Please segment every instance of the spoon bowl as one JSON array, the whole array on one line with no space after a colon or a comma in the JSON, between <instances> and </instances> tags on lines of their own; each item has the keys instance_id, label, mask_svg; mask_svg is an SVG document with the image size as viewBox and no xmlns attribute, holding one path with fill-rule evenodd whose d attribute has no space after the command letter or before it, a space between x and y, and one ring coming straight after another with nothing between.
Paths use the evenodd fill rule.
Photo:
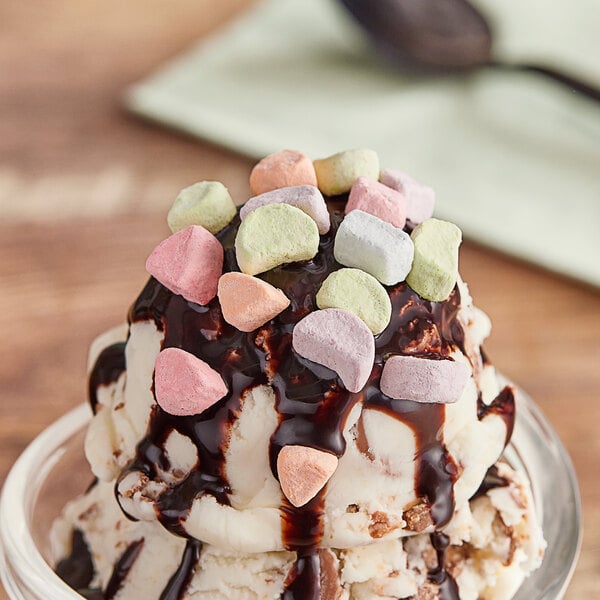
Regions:
<instances>
[{"instance_id":1,"label":"spoon bowl","mask_svg":"<svg viewBox=\"0 0 600 600\"><path fill-rule=\"evenodd\" d=\"M491 59L492 33L489 25L480 13L465 0L360 0L340 0L346 8L369 34L378 52L386 62L409 69L433 71L466 70L480 67L489 63Z\"/></svg>"},{"instance_id":2,"label":"spoon bowl","mask_svg":"<svg viewBox=\"0 0 600 600\"><path fill-rule=\"evenodd\" d=\"M341 4L349 11L356 21L367 33L377 53L385 63L396 69L424 74L438 74L471 71L484 67L529 73L548 78L578 93L596 101L600 101L600 89L595 85L572 76L551 65L536 64L507 63L495 58L492 51L493 30L483 15L466 0L340 0Z\"/></svg>"}]
</instances>

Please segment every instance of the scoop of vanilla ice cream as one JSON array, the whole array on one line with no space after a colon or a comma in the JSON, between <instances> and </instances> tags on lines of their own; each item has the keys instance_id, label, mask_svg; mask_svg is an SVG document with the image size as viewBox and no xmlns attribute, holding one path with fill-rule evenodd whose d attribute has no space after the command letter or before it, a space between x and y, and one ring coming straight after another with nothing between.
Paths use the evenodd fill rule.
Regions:
<instances>
[{"instance_id":1,"label":"scoop of vanilla ice cream","mask_svg":"<svg viewBox=\"0 0 600 600\"><path fill-rule=\"evenodd\" d=\"M505 463L498 463L496 469L506 484L489 490L467 503L446 529L451 543L445 555L446 567L456 581L461 600L509 600L528 574L540 565L545 545L536 517L530 489L526 481ZM129 548L139 548L136 560L123 577L118 598L151 598L168 586L173 574L181 570L182 560L191 542L172 535L156 522L128 520L114 501L114 491L109 483L99 482L85 495L69 503L60 518L54 523L51 536L55 557L65 557L71 550L71 537L74 530L84 533L96 570L89 587L106 589L114 575L115 568ZM427 573L436 566L436 558L429 534L419 534L408 537L398 537L348 549L321 550L321 563L328 580L326 600L387 600L391 598L436 597L438 592L427 580ZM233 552L208 544L197 544L189 569L189 581L180 599L213 600L276 600L281 597L285 580L297 559L296 552L282 551L250 553Z\"/></svg>"},{"instance_id":2,"label":"scoop of vanilla ice cream","mask_svg":"<svg viewBox=\"0 0 600 600\"><path fill-rule=\"evenodd\" d=\"M116 598L280 599L369 600L400 598L487 598L493 589L507 598L539 561L543 547L528 487L509 467L498 464L495 484L482 486L510 440L515 416L514 389L501 384L480 346L491 331L489 318L473 304L467 285L457 276L459 229L432 219L432 244L421 236L417 255L410 233L416 223L407 223L404 231L370 214L371 232L351 231L364 252L374 252L361 269L351 268L334 249L347 207L345 195L325 201L315 187L310 200L332 221L319 237L309 214L297 208L257 208L250 221L268 226L274 248L266 248L259 233L236 217L215 235L194 224L157 245L147 264L152 276L129 311L128 324L105 333L90 348L89 396L94 414L85 439L85 454L97 481L86 494L70 503L52 529L56 556L65 559L57 572L67 574L75 552L89 551L93 575L77 584ZM412 289L398 272L391 286L378 281L373 256L394 262L401 249L408 268L417 270ZM248 253L280 253L263 273L239 273L238 248ZM306 224L312 258L286 251L306 242L291 225ZM259 219L267 211L287 214L291 220L280 232L277 219ZM316 298L332 275L326 309ZM382 201L385 185L365 186ZM453 230L445 245L433 234ZM388 235L385 249L374 232ZM294 342L299 331L307 346ZM318 328L310 319L319 313Z\"/></svg>"},{"instance_id":3,"label":"scoop of vanilla ice cream","mask_svg":"<svg viewBox=\"0 0 600 600\"><path fill-rule=\"evenodd\" d=\"M414 524L406 520L405 513L422 501L415 487L416 451L416 433L409 425L382 411L359 402L350 411L343 428L343 436L346 446L335 472L325 489L323 513L324 534L320 545L324 547L350 548L414 533ZM285 549L280 510L285 503L279 484L270 467L269 443L279 423L276 394L269 385L259 385L244 393L224 443L225 477L229 483L228 504L219 503L211 494L199 495L193 502L188 515L181 524L187 535L230 552L271 552ZM125 350L127 370L113 382L99 389L97 410L87 433L86 455L94 474L103 481L112 482L134 458L137 447L147 430L155 403L152 393L153 367L164 337L151 320L131 324ZM455 511L464 506L479 486L487 470L502 453L507 436L506 422L495 413L478 419L477 402L489 403L498 395L499 387L493 366L480 365L457 402L443 407L445 413L440 434L460 472L454 486ZM118 500L124 511L134 518L151 521L157 519L156 503L165 489L185 478L198 462L196 448L190 439L174 430L164 437L163 451L168 458L168 468L159 470L154 478L134 472L121 479L117 487ZM489 321L483 313L473 308L465 286L461 284L464 296L459 313L470 347L478 349L489 329ZM470 366L469 358L457 350L451 357ZM430 519L421 530L434 530Z\"/></svg>"}]
</instances>

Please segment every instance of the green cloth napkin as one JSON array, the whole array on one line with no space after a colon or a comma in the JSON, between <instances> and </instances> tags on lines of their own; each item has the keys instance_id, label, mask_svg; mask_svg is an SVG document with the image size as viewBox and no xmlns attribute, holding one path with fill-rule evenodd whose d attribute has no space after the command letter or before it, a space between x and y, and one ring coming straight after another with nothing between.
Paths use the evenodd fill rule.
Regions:
<instances>
[{"instance_id":1,"label":"green cloth napkin","mask_svg":"<svg viewBox=\"0 0 600 600\"><path fill-rule=\"evenodd\" d=\"M469 238L600 287L600 105L538 75L493 70L442 78L409 77L394 73L379 64L369 48L366 39L342 9L329 0L271 0L261 4L129 90L126 101L132 111L256 158L283 148L297 148L316 158L347 148L365 146L378 150L382 166L399 168L437 189L436 215L456 222ZM557 2L551 9L559 14L544 24L541 12L525 14L520 4L530 5L527 10L550 11L544 0L492 2L478 2L497 26L497 54L513 60L549 57L557 65L559 45L566 44L561 67L600 85L599 49L594 25L600 18L600 4L585 0L579 3ZM567 21L568 11L575 12L577 22Z\"/></svg>"}]
</instances>

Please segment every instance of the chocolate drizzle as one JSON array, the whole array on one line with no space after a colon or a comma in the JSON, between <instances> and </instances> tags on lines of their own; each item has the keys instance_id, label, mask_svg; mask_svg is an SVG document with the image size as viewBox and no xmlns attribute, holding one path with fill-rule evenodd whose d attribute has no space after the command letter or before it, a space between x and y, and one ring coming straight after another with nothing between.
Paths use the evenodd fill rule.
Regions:
<instances>
[{"instance_id":1,"label":"chocolate drizzle","mask_svg":"<svg viewBox=\"0 0 600 600\"><path fill-rule=\"evenodd\" d=\"M477 402L477 409L478 419L483 420L487 415L494 414L499 416L504 420L506 427L505 448L512 436L516 414L515 397L514 387L507 385L501 391L495 399L489 404L485 404L480 395Z\"/></svg>"},{"instance_id":2,"label":"chocolate drizzle","mask_svg":"<svg viewBox=\"0 0 600 600\"><path fill-rule=\"evenodd\" d=\"M439 594L440 600L460 600L459 591L456 582L448 572L445 567L446 554L450 541L448 536L442 532L436 531L430 535L431 543L436 552L437 558L437 565L428 571L428 580L433 583L439 586Z\"/></svg>"},{"instance_id":3,"label":"chocolate drizzle","mask_svg":"<svg viewBox=\"0 0 600 600\"><path fill-rule=\"evenodd\" d=\"M343 218L343 197L330 203L332 230L321 238L319 252L311 261L283 265L259 276L283 291L290 300L290 307L255 332L243 333L224 321L217 298L204 307L188 302L151 278L130 310L129 323L151 320L164 335L162 348L177 347L194 354L220 373L229 390L227 396L198 416L174 417L155 405L146 437L138 445L136 459L122 472L141 471L152 479L170 466L163 446L172 430L190 438L198 450L199 461L188 477L164 491L156 505L157 517L165 528L177 535L188 537L183 526L195 499L203 494L213 495L220 504L229 504L230 487L225 474L225 453L231 426L240 413L245 392L266 383L274 390L279 421L270 443L270 465L275 478L277 456L283 445L300 444L341 456L346 448L342 430L351 408L361 401L365 408L382 411L412 428L416 441L415 489L429 507L436 527L446 525L454 511L453 486L459 472L442 439L446 406L391 399L378 389L384 361L393 354L415 355L430 360L452 360L449 354L458 349L464 351L464 332L457 316L461 305L458 287L444 303L424 300L404 283L387 288L392 304L391 324L376 338L376 359L368 384L356 395L347 391L335 372L297 356L291 347L293 325L317 307L315 297L322 282L331 272L341 268L333 256L334 233ZM323 491L303 507L295 508L285 501L281 509L283 538L286 548L297 552L298 559L286 580L284 600L319 600L321 593L321 572L318 550L323 534ZM99 357L90 382L90 400L94 404L97 386L119 375L118 349L112 346ZM183 587L176 582L186 581L198 557L199 545L190 539L179 568L161 597L170 600L180 597ZM217 235L225 249L225 272L238 270L233 245L239 217ZM479 410L481 419L491 411L510 419L508 397ZM447 599L456 585L445 573L441 559L438 578Z\"/></svg>"},{"instance_id":4,"label":"chocolate drizzle","mask_svg":"<svg viewBox=\"0 0 600 600\"><path fill-rule=\"evenodd\" d=\"M185 547L180 564L177 570L170 579L167 585L161 594L158 600L179 600L185 592L192 578L194 568L198 560L202 546L200 542L196 541L188 540Z\"/></svg>"},{"instance_id":5,"label":"chocolate drizzle","mask_svg":"<svg viewBox=\"0 0 600 600\"><path fill-rule=\"evenodd\" d=\"M447 450L443 438L443 428L445 417L445 405L437 403L425 404L407 400L391 399L380 391L379 382L384 361L390 356L396 354L412 355L432 360L448 360L450 353L458 348L464 350L464 333L457 317L460 306L460 295L456 287L447 301L439 303L424 300L404 283L388 289L392 305L392 317L389 325L376 340L375 364L370 379L360 395L365 407L383 412L401 421L411 428L415 436L417 449L416 453L415 488L418 494L431 507L431 515L436 526L441 527L448 523L454 511L454 499L453 486L458 473L457 467Z\"/></svg>"},{"instance_id":6,"label":"chocolate drizzle","mask_svg":"<svg viewBox=\"0 0 600 600\"><path fill-rule=\"evenodd\" d=\"M104 600L104 595L101 589L97 588L86 588L82 589L78 589L77 592L87 600Z\"/></svg>"},{"instance_id":7,"label":"chocolate drizzle","mask_svg":"<svg viewBox=\"0 0 600 600\"><path fill-rule=\"evenodd\" d=\"M89 401L93 412L95 415L98 401L97 396L98 389L102 386L106 386L117 381L126 368L125 357L125 342L121 342L109 346L103 349L96 361L89 376L88 385L88 393Z\"/></svg>"},{"instance_id":8,"label":"chocolate drizzle","mask_svg":"<svg viewBox=\"0 0 600 600\"><path fill-rule=\"evenodd\" d=\"M224 452L231 424L239 413L243 391L265 381L251 337L228 324L223 320L217 299L205 307L199 307L170 292L155 280L151 278L129 314L132 321L152 319L165 334L163 348L179 347L200 357L220 372L230 391L225 398L201 414L191 417L178 417L170 415L156 405L152 414L148 433L138 446L136 459L122 475L130 471L141 471L151 478L157 477L157 468L168 469L169 463L164 448L167 437L174 430L191 439L198 449L198 465L184 481L168 489L161 497L157 506L159 520L169 530L178 535L187 536L180 523L187 518L194 498L203 493L212 494L221 504L228 504L229 485L224 474L225 459Z\"/></svg>"},{"instance_id":9,"label":"chocolate drizzle","mask_svg":"<svg viewBox=\"0 0 600 600\"><path fill-rule=\"evenodd\" d=\"M419 497L425 501L430 508L433 521L438 528L447 524L453 515L455 506L453 488L457 476L458 470L443 441L442 433L445 414L445 407L441 404L421 404L407 400L397 400L389 398L372 385L365 397L364 407L384 412L410 426L415 435L417 445L415 477L415 488Z\"/></svg>"},{"instance_id":10,"label":"chocolate drizzle","mask_svg":"<svg viewBox=\"0 0 600 600\"><path fill-rule=\"evenodd\" d=\"M471 500L486 495L488 491L501 487L505 487L509 485L509 480L503 477L498 473L498 469L496 465L492 465L488 470L480 486L470 499Z\"/></svg>"},{"instance_id":11,"label":"chocolate drizzle","mask_svg":"<svg viewBox=\"0 0 600 600\"><path fill-rule=\"evenodd\" d=\"M111 600L118 592L121 588L130 570L135 562L144 543L144 537L131 543L125 550L115 565L111 576L104 592L104 600Z\"/></svg>"},{"instance_id":12,"label":"chocolate drizzle","mask_svg":"<svg viewBox=\"0 0 600 600\"><path fill-rule=\"evenodd\" d=\"M297 559L287 577L284 586L284 591L280 600L321 600L321 568L319 552L315 550L303 550L298 550Z\"/></svg>"},{"instance_id":13,"label":"chocolate drizzle","mask_svg":"<svg viewBox=\"0 0 600 600\"><path fill-rule=\"evenodd\" d=\"M74 529L71 538L71 553L57 564L55 570L58 576L71 587L77 590L88 588L93 579L95 570L91 554L84 535L82 531L78 529Z\"/></svg>"}]
</instances>

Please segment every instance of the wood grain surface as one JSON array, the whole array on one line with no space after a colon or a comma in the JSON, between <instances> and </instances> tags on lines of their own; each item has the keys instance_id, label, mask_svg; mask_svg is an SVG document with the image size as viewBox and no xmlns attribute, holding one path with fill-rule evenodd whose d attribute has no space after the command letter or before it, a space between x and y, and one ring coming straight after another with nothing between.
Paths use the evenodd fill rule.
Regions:
<instances>
[{"instance_id":1,"label":"wood grain surface","mask_svg":"<svg viewBox=\"0 0 600 600\"><path fill-rule=\"evenodd\" d=\"M119 100L122 89L250 4L246 1L164 0L103 0L49 0L33 3L10 0L0 3L0 200L0 328L4 341L0 366L0 483L25 445L49 423L82 400L85 392L85 363L88 344L97 333L123 320L128 307L146 279L143 266L147 253L167 232L164 216L177 189L205 177L224 181L236 198L247 196L250 161L213 146L191 141L133 119L121 110ZM530 393L542 407L571 453L580 481L584 508L585 532L581 558L567 597L571 600L600 598L597 581L600 570L600 486L598 477L600 404L600 295L596 291L465 242L461 252L461 270L478 305L491 315L495 328L486 348L495 364Z\"/></svg>"}]
</instances>

